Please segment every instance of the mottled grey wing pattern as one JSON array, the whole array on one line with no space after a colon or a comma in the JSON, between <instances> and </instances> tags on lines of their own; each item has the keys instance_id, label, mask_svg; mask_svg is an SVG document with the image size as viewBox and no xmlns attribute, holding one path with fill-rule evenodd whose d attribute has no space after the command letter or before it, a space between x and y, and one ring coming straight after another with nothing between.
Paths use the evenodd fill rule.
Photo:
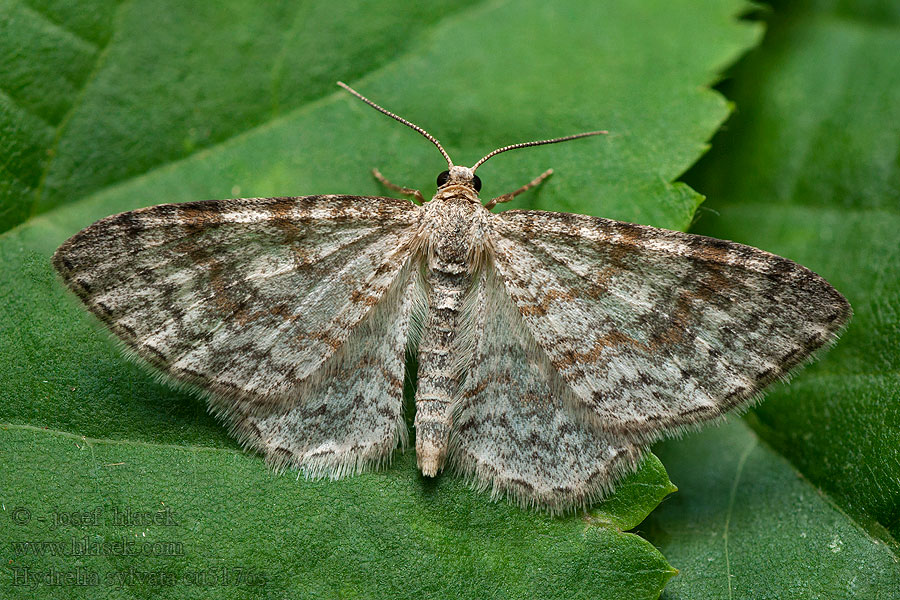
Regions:
<instances>
[{"instance_id":1,"label":"mottled grey wing pattern","mask_svg":"<svg viewBox=\"0 0 900 600\"><path fill-rule=\"evenodd\" d=\"M542 507L554 513L588 505L608 493L619 476L635 469L642 452L633 442L607 434L587 422L573 409L572 392L538 347L492 266L486 264L477 299L470 308L474 338L471 350L471 366L454 408L450 442L450 464L479 488L491 490L493 497L508 495L521 505Z\"/></svg>"},{"instance_id":2,"label":"mottled grey wing pattern","mask_svg":"<svg viewBox=\"0 0 900 600\"><path fill-rule=\"evenodd\" d=\"M297 465L310 475L338 477L384 464L407 435L402 409L405 351L413 322L435 323L429 330L430 371L419 376L448 397L443 450L452 466L482 488L555 513L590 504L608 492L621 475L637 467L645 442L745 405L764 388L834 340L851 315L847 301L820 277L787 259L735 243L586 216L536 211L486 213L472 193L442 199L441 213L388 197L322 196L214 201L159 206L108 217L75 235L57 250L52 262L70 288L137 355L176 380L206 390L212 410L226 418L240 441L265 453L274 465ZM449 280L442 294L428 287Z\"/></svg>"},{"instance_id":3,"label":"mottled grey wing pattern","mask_svg":"<svg viewBox=\"0 0 900 600\"><path fill-rule=\"evenodd\" d=\"M408 439L402 399L405 368L405 352L413 305L421 296L412 265L408 265L397 278L389 291L354 330L342 345L307 382L296 403L290 407L274 408L265 414L232 414L233 432L245 444L263 451L275 466L300 465L308 476L337 478L380 467L389 462L392 452L400 443L405 449Z\"/></svg>"},{"instance_id":4,"label":"mottled grey wing pattern","mask_svg":"<svg viewBox=\"0 0 900 600\"><path fill-rule=\"evenodd\" d=\"M288 409L299 420L301 411L320 409L325 396L338 394L357 405L366 435L395 437L402 403L403 357L409 316L405 303L411 247L419 217L416 205L396 199L344 196L313 196L296 198L261 198L162 205L107 217L72 237L57 250L52 261L69 287L134 353L180 382L196 385L209 393L213 409L228 416L243 440L285 460L285 451L301 457L315 450L315 433L291 446L279 442L286 428L277 422ZM383 395L379 403L365 404L359 382L337 382L331 388L321 382L321 375L351 372L355 365L380 377L371 390ZM372 311L391 289L393 305ZM352 331L358 347L344 347Z\"/></svg>"},{"instance_id":5,"label":"mottled grey wing pattern","mask_svg":"<svg viewBox=\"0 0 900 600\"><path fill-rule=\"evenodd\" d=\"M808 359L815 351L833 342L852 314L845 299L818 275L791 261L748 246L710 238L581 215L515 210L499 213L492 223L496 266L527 327L563 379L570 385L587 419L609 433L641 441L653 440L666 432L722 415L728 410L749 403L765 387Z\"/></svg>"}]
</instances>

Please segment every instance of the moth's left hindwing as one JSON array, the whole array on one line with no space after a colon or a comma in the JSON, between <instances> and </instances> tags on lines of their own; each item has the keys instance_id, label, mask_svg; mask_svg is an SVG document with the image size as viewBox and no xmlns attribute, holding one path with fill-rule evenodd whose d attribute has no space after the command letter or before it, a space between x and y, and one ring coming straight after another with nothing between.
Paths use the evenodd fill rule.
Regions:
<instances>
[{"instance_id":1,"label":"moth's left hindwing","mask_svg":"<svg viewBox=\"0 0 900 600\"><path fill-rule=\"evenodd\" d=\"M347 196L311 196L295 198L262 198L161 205L108 217L73 236L53 255L53 263L66 283L130 350L170 377L210 392L211 408L227 417L238 436L279 463L293 462L320 474L342 474L385 459L401 435L403 363L410 308L410 258L420 210L411 203L395 199Z\"/></svg>"}]
</instances>

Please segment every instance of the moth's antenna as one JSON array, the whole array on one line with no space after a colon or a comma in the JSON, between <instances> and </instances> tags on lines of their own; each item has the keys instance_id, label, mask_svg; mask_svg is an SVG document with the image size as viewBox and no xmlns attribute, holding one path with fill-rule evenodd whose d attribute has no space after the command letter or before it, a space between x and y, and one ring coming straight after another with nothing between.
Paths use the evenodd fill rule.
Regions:
<instances>
[{"instance_id":1,"label":"moth's antenna","mask_svg":"<svg viewBox=\"0 0 900 600\"><path fill-rule=\"evenodd\" d=\"M364 102L386 115L406 125L419 133L428 139L436 146L448 163L448 166L452 168L454 166L448 154L441 145L439 141L422 128L399 116L383 108L359 93L345 83L338 81L337 84Z\"/></svg>"},{"instance_id":2,"label":"moth's antenna","mask_svg":"<svg viewBox=\"0 0 900 600\"><path fill-rule=\"evenodd\" d=\"M601 129L601 131L586 132L568 136L546 140L533 141L514 144L497 149L480 159L471 169L473 173L479 166L495 155L514 149L526 147L557 143L581 138L590 136L606 134L609 132Z\"/></svg>"}]
</instances>

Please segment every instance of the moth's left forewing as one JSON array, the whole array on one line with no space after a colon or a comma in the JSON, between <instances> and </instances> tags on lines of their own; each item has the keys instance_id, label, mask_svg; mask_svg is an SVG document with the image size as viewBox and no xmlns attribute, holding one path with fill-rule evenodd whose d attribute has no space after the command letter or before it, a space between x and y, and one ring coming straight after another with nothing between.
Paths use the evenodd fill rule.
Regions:
<instances>
[{"instance_id":1,"label":"moth's left forewing","mask_svg":"<svg viewBox=\"0 0 900 600\"><path fill-rule=\"evenodd\" d=\"M386 292L412 254L410 244L417 228L418 209L410 203L394 199L345 196L310 196L293 198L256 198L160 205L107 217L74 235L55 252L52 262L69 288L138 356L179 381L199 386L219 396L244 399L264 405L281 398L293 398L299 385L339 348L354 327Z\"/></svg>"},{"instance_id":2,"label":"moth's left forewing","mask_svg":"<svg viewBox=\"0 0 900 600\"><path fill-rule=\"evenodd\" d=\"M413 240L418 229L419 208L409 202L388 198L349 196L310 196L287 198L257 198L161 205L107 217L75 235L57 249L52 262L64 281L121 341L125 348L173 380L205 390L211 410L225 418L240 441L265 453L272 463L297 465L312 475L340 476L386 463L398 441L406 440L402 403L405 350L414 296Z\"/></svg>"},{"instance_id":3,"label":"moth's left forewing","mask_svg":"<svg viewBox=\"0 0 900 600\"><path fill-rule=\"evenodd\" d=\"M498 213L493 221L492 241L497 269L531 334L577 397L586 416L608 432L644 441L747 405L769 384L785 375L834 341L852 314L846 299L818 275L789 260L742 244L582 215L517 210Z\"/></svg>"}]
</instances>

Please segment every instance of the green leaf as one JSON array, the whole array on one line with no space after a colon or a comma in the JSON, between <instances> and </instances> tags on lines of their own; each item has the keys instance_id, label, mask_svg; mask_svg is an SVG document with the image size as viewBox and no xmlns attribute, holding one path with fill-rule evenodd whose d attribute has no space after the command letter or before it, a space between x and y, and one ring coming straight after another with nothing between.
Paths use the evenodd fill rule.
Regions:
<instances>
[{"instance_id":1,"label":"green leaf","mask_svg":"<svg viewBox=\"0 0 900 600\"><path fill-rule=\"evenodd\" d=\"M279 477L260 467L258 458L233 450L90 439L23 426L8 426L3 432L3 446L22 458L8 465L10 480L28 480L51 465L55 475L34 478L29 487L4 500L3 539L13 550L13 564L5 565L4 583L45 569L81 570L83 580L97 578L100 591L125 587L132 597L146 597L175 588L181 597L245 597L248 592L304 597L416 598L429 597L572 598L572 591L583 587L611 598L655 598L673 571L647 541L610 526L576 518L561 520L517 509L507 504L487 505L483 495L469 490L458 478L442 477L435 484L415 475L415 458L410 452L386 471L341 480L298 483L294 477ZM35 558L25 542L62 540L66 549L110 545L125 540L142 556L89 555ZM210 573L221 577L205 589L192 589L192 580ZM139 579L152 570L166 574L163 583ZM652 457L647 469L665 480L663 467ZM236 579L242 573L249 584L220 579L226 568ZM146 523L122 515L150 513L156 520ZM90 521L71 525L72 515L91 514ZM58 596L68 598L75 586L64 586ZM54 587L43 585L23 589L23 594ZM637 520L670 490L664 489ZM25 523L22 508L32 515Z\"/></svg>"},{"instance_id":2,"label":"green leaf","mask_svg":"<svg viewBox=\"0 0 900 600\"><path fill-rule=\"evenodd\" d=\"M788 385L778 385L745 421L753 430L737 425L656 449L682 491L651 518L650 537L682 573L667 589L667 597L881 598L895 596L900 588L900 373L900 246L897 241L900 228L900 165L897 161L900 132L900 31L895 4L824 2L795 4L774 15L768 37L760 50L735 70L728 94L741 109L714 142L714 150L688 177L692 185L709 194L709 212L703 212L697 232L750 244L792 258L821 274L847 296L856 314L839 343L819 362L799 373Z\"/></svg>"},{"instance_id":3,"label":"green leaf","mask_svg":"<svg viewBox=\"0 0 900 600\"><path fill-rule=\"evenodd\" d=\"M7 141L5 169L0 169L0 231L37 214L197 152L333 93L335 79L353 79L387 64L414 44L430 26L474 3L425 1L371 2L337 6L326 3L268 2L186 3L175 0L118 3L112 0L90 0L68 3L58 0L0 1L0 55L5 58L0 74L0 130Z\"/></svg>"},{"instance_id":4,"label":"green leaf","mask_svg":"<svg viewBox=\"0 0 900 600\"><path fill-rule=\"evenodd\" d=\"M833 598L875 599L893 597L900 583L900 571L895 556L884 544L866 534L863 529L792 468L790 464L739 421L717 429L711 429L678 442L665 442L656 448L681 489L654 512L641 528L679 571L662 596L667 599L768 598L776 599Z\"/></svg>"},{"instance_id":5,"label":"green leaf","mask_svg":"<svg viewBox=\"0 0 900 600\"><path fill-rule=\"evenodd\" d=\"M111 13L98 4L77 14L63 5L7 2L2 6L17 18L4 52L21 58L0 75L0 128L18 133L2 141L3 213L13 228L0 237L0 278L11 283L0 299L0 440L16 457L0 473L4 511L23 505L37 515L126 506L142 512L170 505L183 519L173 536L158 528L67 528L62 536L36 521L20 530L8 514L0 516L1 538L14 541L147 536L185 544L183 557L11 558L6 571L27 565L35 569L172 570L182 574L225 564L270 573L266 591L273 596L388 596L655 598L674 572L654 547L626 530L634 527L674 488L652 454L614 497L583 516L554 519L491 501L450 475L432 483L417 477L412 452L398 458L388 471L335 482L307 482L271 474L258 456L242 454L199 400L173 390L127 361L56 280L47 260L56 246L75 231L108 214L154 204L221 197L324 193L384 194L368 172L377 165L390 179L430 192L443 165L439 153L420 137L330 86L338 77L439 137L457 162L465 164L504 144L606 127L610 136L502 155L480 169L487 196L512 190L552 165L557 175L516 204L597 214L672 228L687 227L701 197L674 179L695 160L729 110L724 100L706 87L721 70L758 39L759 27L735 19L746 4L737 0L588 4L577 2L501 2L404 14L407 7L381 1L353 11L337 5L295 9L296 3L256 5L234 0L212 4L122 3ZM245 596L247 588L179 586L178 596ZM123 595L159 595L161 585L133 582ZM66 58L79 41L94 40L97 50L77 60ZM29 32L47 30L69 41L31 40ZM73 588L42 586L39 590L68 598Z\"/></svg>"}]
</instances>

